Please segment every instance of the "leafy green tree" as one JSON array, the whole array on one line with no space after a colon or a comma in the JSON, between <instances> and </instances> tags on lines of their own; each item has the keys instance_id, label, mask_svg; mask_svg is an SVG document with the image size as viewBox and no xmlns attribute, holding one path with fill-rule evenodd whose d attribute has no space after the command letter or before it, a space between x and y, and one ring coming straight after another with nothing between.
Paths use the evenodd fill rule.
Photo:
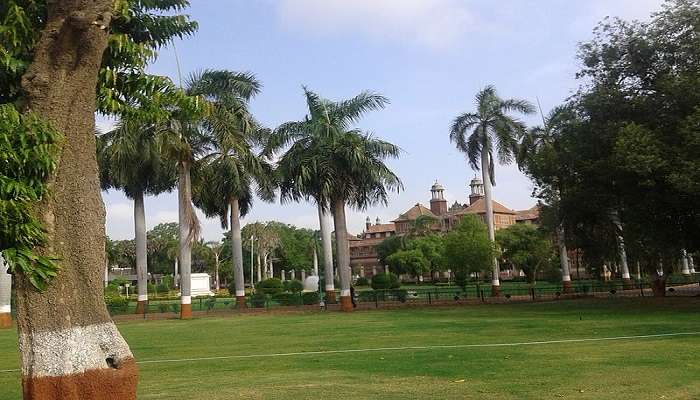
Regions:
<instances>
[{"instance_id":1,"label":"leafy green tree","mask_svg":"<svg viewBox=\"0 0 700 400\"><path fill-rule=\"evenodd\" d=\"M480 273L489 269L491 265L492 260L495 255L494 244L489 240L487 228L477 217L470 215L466 215L458 224L455 229L445 235L444 240L444 260L445 266L452 270L456 274L467 276L472 273Z\"/></svg>"},{"instance_id":2,"label":"leafy green tree","mask_svg":"<svg viewBox=\"0 0 700 400\"><path fill-rule=\"evenodd\" d=\"M413 239L407 247L420 251L422 255L428 262L428 268L430 272L435 272L444 270L444 239L441 235L433 234L429 234L424 236Z\"/></svg>"},{"instance_id":3,"label":"leafy green tree","mask_svg":"<svg viewBox=\"0 0 700 400\"><path fill-rule=\"evenodd\" d=\"M97 155L100 173L101 188L104 190L115 189L124 191L125 195L134 201L134 218L136 253L136 266L138 297L137 314L145 312L148 300L147 283L148 279L147 242L144 199L145 195L157 195L172 189L175 184L175 169L173 164L163 157L155 132L154 124L144 123L140 120L123 119L113 131L98 135L97 144Z\"/></svg>"},{"instance_id":4,"label":"leafy green tree","mask_svg":"<svg viewBox=\"0 0 700 400\"><path fill-rule=\"evenodd\" d=\"M404 249L404 239L400 236L391 236L385 239L376 246L377 257L383 265L388 265L387 258L391 255L400 250Z\"/></svg>"},{"instance_id":5,"label":"leafy green tree","mask_svg":"<svg viewBox=\"0 0 700 400\"><path fill-rule=\"evenodd\" d=\"M174 273L174 265L177 261L178 253L178 235L179 229L177 223L172 222L170 223L160 223L147 232L148 246L149 255L148 253L149 268L155 273L163 274Z\"/></svg>"},{"instance_id":6,"label":"leafy green tree","mask_svg":"<svg viewBox=\"0 0 700 400\"><path fill-rule=\"evenodd\" d=\"M137 375L133 356L112 322L105 306L101 281L104 265L104 207L99 198L98 172L95 158L94 111L121 116L146 110L167 114L169 108L154 99L171 99L185 107L196 107L196 102L191 101L163 78L148 79L145 66L155 57L157 49L172 38L191 33L197 26L186 17L175 15L188 4L185 0L164 1L98 0L87 2L59 2L7 0L0 3L0 105L24 114L13 127L28 132L21 120L36 115L52 128L63 137L58 142L49 141L42 151L52 156L33 166L42 168L46 172L37 176L37 171L19 171L22 175L8 175L28 184L32 180L39 186L51 186L51 196L38 197L21 206L33 214L43 230L25 231L16 240L31 243L28 249L4 247L15 242L2 242L3 253L14 269L13 253L23 249L22 256L59 258L60 270L47 286L52 275L41 270L47 264L37 257L17 277L18 324L21 337L29 338L22 343L24 359L32 354L46 354L42 359L33 358L25 363L23 378L25 393L43 393L45 397L67 397L57 391L66 385L73 387L72 398L99 397L108 387L112 396L127 399L135 398ZM59 373L53 386L45 391L38 387L42 371L58 365L68 371L99 371L103 385L97 388L73 384L81 375ZM34 339L59 331L92 327L102 327L78 342L59 341L63 351L40 347L47 342ZM103 360L113 358L119 369L110 368ZM78 353L83 354L77 367L75 358L60 358ZM121 79L122 74L144 79ZM0 193L7 193L7 186L0 188ZM11 146L11 153L19 148Z\"/></svg>"},{"instance_id":7,"label":"leafy green tree","mask_svg":"<svg viewBox=\"0 0 700 400\"><path fill-rule=\"evenodd\" d=\"M422 275L430 270L430 263L419 249L412 249L410 250L400 250L390 255L387 259L388 264L392 270L392 272L399 274L406 273L410 274L416 277L422 277Z\"/></svg>"},{"instance_id":8,"label":"leafy green tree","mask_svg":"<svg viewBox=\"0 0 700 400\"><path fill-rule=\"evenodd\" d=\"M538 272L544 268L550 261L553 255L551 242L545 233L537 229L535 226L526 224L516 224L500 230L496 234L496 241L501 251L501 255L503 259L522 270L526 275L528 282L534 284L536 280Z\"/></svg>"},{"instance_id":9,"label":"leafy green tree","mask_svg":"<svg viewBox=\"0 0 700 400\"><path fill-rule=\"evenodd\" d=\"M493 218L492 187L495 183L495 155L500 163L505 164L511 163L517 153L518 137L525 132L525 124L508 114L515 113L530 114L535 111L533 105L525 100L513 99L501 99L493 86L487 86L476 94L476 112L469 112L459 115L453 122L450 133L450 139L460 151L464 152L473 170L481 170L484 187L484 197L486 212L486 223L490 240L495 241L495 230ZM498 264L494 258L492 265L492 295L499 296L500 288Z\"/></svg>"}]
</instances>

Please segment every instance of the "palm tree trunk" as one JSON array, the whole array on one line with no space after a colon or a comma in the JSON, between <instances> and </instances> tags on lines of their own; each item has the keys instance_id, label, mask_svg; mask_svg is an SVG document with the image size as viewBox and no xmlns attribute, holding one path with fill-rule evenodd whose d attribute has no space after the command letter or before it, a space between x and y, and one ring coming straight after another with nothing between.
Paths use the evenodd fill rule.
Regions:
<instances>
[{"instance_id":1,"label":"palm tree trunk","mask_svg":"<svg viewBox=\"0 0 700 400\"><path fill-rule=\"evenodd\" d=\"M258 282L262 280L264 275L265 280L266 278L267 280L267 275L268 263L267 258L268 260L268 255L266 252L263 256L263 266L259 265L258 266L257 276Z\"/></svg>"},{"instance_id":2,"label":"palm tree trunk","mask_svg":"<svg viewBox=\"0 0 700 400\"><path fill-rule=\"evenodd\" d=\"M619 215L618 211L613 211L610 216L612 221L616 228L616 232L618 249L618 253L620 264L623 283L623 287L626 289L630 289L635 288L630 275L623 234L623 229Z\"/></svg>"},{"instance_id":3,"label":"palm tree trunk","mask_svg":"<svg viewBox=\"0 0 700 400\"><path fill-rule=\"evenodd\" d=\"M138 192L134 198L134 218L135 236L136 258L137 289L138 293L138 300L136 310L136 314L144 314L146 311L148 300L147 283L148 285L147 266L147 244L146 235L145 216L144 197L143 192Z\"/></svg>"},{"instance_id":4,"label":"palm tree trunk","mask_svg":"<svg viewBox=\"0 0 700 400\"><path fill-rule=\"evenodd\" d=\"M323 260L326 301L332 303L336 303L335 293L333 264L332 243L330 221L330 217L324 209L322 205L318 204L318 210L322 245L323 251Z\"/></svg>"},{"instance_id":5,"label":"palm tree trunk","mask_svg":"<svg viewBox=\"0 0 700 400\"><path fill-rule=\"evenodd\" d=\"M175 288L179 288L179 256L176 256L174 260L174 274L173 283Z\"/></svg>"},{"instance_id":6,"label":"palm tree trunk","mask_svg":"<svg viewBox=\"0 0 700 400\"><path fill-rule=\"evenodd\" d=\"M219 268L220 264L219 259L219 252L215 253L215 290L218 292L220 289L220 281Z\"/></svg>"},{"instance_id":7,"label":"palm tree trunk","mask_svg":"<svg viewBox=\"0 0 700 400\"><path fill-rule=\"evenodd\" d=\"M572 286L570 274L568 254L566 245L565 240L565 229L562 223L557 228L557 239L560 257L560 264L562 272L562 288L563 293L572 293Z\"/></svg>"},{"instance_id":8,"label":"palm tree trunk","mask_svg":"<svg viewBox=\"0 0 700 400\"><path fill-rule=\"evenodd\" d=\"M349 244L347 236L347 232L345 210L345 204L343 200L336 200L333 204L333 213L335 230L337 259L341 290L340 294L341 310L348 312L353 310L350 287L351 283L351 275L349 251Z\"/></svg>"},{"instance_id":9,"label":"palm tree trunk","mask_svg":"<svg viewBox=\"0 0 700 400\"><path fill-rule=\"evenodd\" d=\"M488 230L488 235L491 242L495 242L495 232L492 197L492 184L490 175L489 154L485 147L482 147L481 160L482 177L484 185L485 217ZM496 256L492 260L492 296L496 297L500 296L500 289L499 268Z\"/></svg>"},{"instance_id":10,"label":"palm tree trunk","mask_svg":"<svg viewBox=\"0 0 700 400\"><path fill-rule=\"evenodd\" d=\"M313 272L314 276L318 276L319 271L318 266L318 256L317 249L315 244L314 242L313 253Z\"/></svg>"},{"instance_id":11,"label":"palm tree trunk","mask_svg":"<svg viewBox=\"0 0 700 400\"><path fill-rule=\"evenodd\" d=\"M189 162L185 161L181 161L179 167L178 191L179 237L179 256L181 303L181 319L188 319L192 317L191 298L191 240L190 236L191 222L191 193L190 170Z\"/></svg>"},{"instance_id":12,"label":"palm tree trunk","mask_svg":"<svg viewBox=\"0 0 700 400\"><path fill-rule=\"evenodd\" d=\"M109 29L100 29L101 25L109 27L113 0L51 2L48 6L43 29L36 36L38 40L32 51L33 59L22 80L22 88L26 96L26 107L49 122L63 136L59 146L57 170L49 179L51 191L35 209L39 220L47 232L47 244L37 252L59 258L60 270L43 292L36 291L27 278L20 275L15 276L19 351L21 359L21 374L24 399L60 400L94 399L135 399L138 379L138 367L127 344L119 333L105 306L102 276L105 263L105 212L100 193L94 129L95 99L98 73L108 40Z\"/></svg>"},{"instance_id":13,"label":"palm tree trunk","mask_svg":"<svg viewBox=\"0 0 700 400\"><path fill-rule=\"evenodd\" d=\"M236 198L231 198L230 203L230 220L232 240L232 256L234 268L233 271L235 290L236 304L238 308L245 308L246 303L245 292L244 272L243 267L242 240L240 220L240 215L239 200Z\"/></svg>"},{"instance_id":14,"label":"palm tree trunk","mask_svg":"<svg viewBox=\"0 0 700 400\"><path fill-rule=\"evenodd\" d=\"M260 249L257 254L257 269L256 273L257 277L256 282L260 282L261 278L261 258ZM253 277L250 278L253 279Z\"/></svg>"},{"instance_id":15,"label":"palm tree trunk","mask_svg":"<svg viewBox=\"0 0 700 400\"><path fill-rule=\"evenodd\" d=\"M0 329L12 327L11 308L11 299L12 277L8 272L8 266L5 262L0 252Z\"/></svg>"}]
</instances>

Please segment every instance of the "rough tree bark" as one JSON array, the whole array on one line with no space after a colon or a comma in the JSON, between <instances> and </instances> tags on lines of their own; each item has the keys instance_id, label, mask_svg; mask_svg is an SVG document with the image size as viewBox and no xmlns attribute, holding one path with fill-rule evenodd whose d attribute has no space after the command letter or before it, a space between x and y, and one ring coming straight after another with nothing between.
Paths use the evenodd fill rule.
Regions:
<instances>
[{"instance_id":1,"label":"rough tree bark","mask_svg":"<svg viewBox=\"0 0 700 400\"><path fill-rule=\"evenodd\" d=\"M335 230L336 244L336 250L341 290L340 295L341 311L349 312L353 310L350 287L351 283L351 275L349 251L349 244L347 236L346 218L345 211L345 204L343 200L337 200L333 202L333 214Z\"/></svg>"},{"instance_id":2,"label":"rough tree bark","mask_svg":"<svg viewBox=\"0 0 700 400\"><path fill-rule=\"evenodd\" d=\"M240 210L238 198L232 198L230 201L230 225L232 236L232 248L233 270L235 290L236 304L238 308L245 308L246 304L244 275L243 266L242 241L240 218Z\"/></svg>"},{"instance_id":3,"label":"rough tree bark","mask_svg":"<svg viewBox=\"0 0 700 400\"><path fill-rule=\"evenodd\" d=\"M11 307L11 299L12 277L8 272L7 274L8 266L5 262L0 252L0 329L8 328L12 328Z\"/></svg>"},{"instance_id":4,"label":"rough tree bark","mask_svg":"<svg viewBox=\"0 0 700 400\"><path fill-rule=\"evenodd\" d=\"M318 210L322 245L323 251L323 258L325 289L326 301L334 304L336 300L334 282L333 259L332 248L332 234L330 224L330 219L328 214L319 203Z\"/></svg>"},{"instance_id":5,"label":"rough tree bark","mask_svg":"<svg viewBox=\"0 0 700 400\"><path fill-rule=\"evenodd\" d=\"M181 160L179 168L178 191L179 237L179 264L180 272L181 310L181 319L188 319L192 318L191 297L191 222L192 217L191 194L190 167L189 163Z\"/></svg>"},{"instance_id":6,"label":"rough tree bark","mask_svg":"<svg viewBox=\"0 0 700 400\"><path fill-rule=\"evenodd\" d=\"M481 163L482 176L484 187L485 217L488 230L489 239L492 243L495 242L495 232L492 196L492 184L490 176L489 153L485 150L489 146L482 146ZM499 268L497 260L494 256L492 260L492 296L496 297L500 296L500 289Z\"/></svg>"},{"instance_id":7,"label":"rough tree bark","mask_svg":"<svg viewBox=\"0 0 700 400\"><path fill-rule=\"evenodd\" d=\"M60 271L43 293L36 291L26 279L19 275L16 280L19 341L22 369L23 395L25 399L135 399L138 370L130 349L117 330L108 313L103 298L102 274L105 263L105 213L100 191L96 158L94 128L95 98L98 72L106 45L113 0L64 0L48 1L47 22L34 49L34 58L22 80L22 85L27 97L26 110L35 112L48 120L63 136L56 173L49 180L50 194L38 208L40 219L47 232L47 244L39 252L60 257Z\"/></svg>"},{"instance_id":8,"label":"rough tree bark","mask_svg":"<svg viewBox=\"0 0 700 400\"><path fill-rule=\"evenodd\" d=\"M134 215L135 237L136 259L137 284L138 298L135 314L145 314L148 302L148 297L147 286L148 282L147 261L147 244L145 218L144 196L141 191L134 196Z\"/></svg>"}]
</instances>

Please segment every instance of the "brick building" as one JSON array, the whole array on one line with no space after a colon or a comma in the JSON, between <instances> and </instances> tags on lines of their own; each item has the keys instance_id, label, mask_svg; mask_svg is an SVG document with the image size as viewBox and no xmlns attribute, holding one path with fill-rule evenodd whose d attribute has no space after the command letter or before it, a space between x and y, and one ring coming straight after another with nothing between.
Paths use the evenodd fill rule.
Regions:
<instances>
[{"instance_id":1,"label":"brick building","mask_svg":"<svg viewBox=\"0 0 700 400\"><path fill-rule=\"evenodd\" d=\"M377 257L376 246L387 238L396 235L404 235L410 232L416 219L422 216L427 216L435 219L435 223L429 228L436 232L449 232L466 215L475 215L485 222L485 204L482 180L475 178L470 182L470 192L467 203L463 204L456 202L449 207L444 196L445 188L436 181L430 189L431 195L428 208L419 202L389 223L382 223L378 218L373 225L367 216L365 229L361 234L353 237L350 242L350 252L353 275L364 276L369 278L378 273L384 272L385 268ZM493 201L494 218L495 230L502 229L517 223L537 223L539 217L537 205L527 210L517 211L508 208L497 201Z\"/></svg>"}]
</instances>

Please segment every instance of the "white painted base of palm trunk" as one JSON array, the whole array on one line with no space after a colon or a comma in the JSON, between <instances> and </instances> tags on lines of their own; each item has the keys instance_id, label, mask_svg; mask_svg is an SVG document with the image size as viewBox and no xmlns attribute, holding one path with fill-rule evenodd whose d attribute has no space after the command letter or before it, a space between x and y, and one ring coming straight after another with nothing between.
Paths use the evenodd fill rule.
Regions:
<instances>
[{"instance_id":1,"label":"white painted base of palm trunk","mask_svg":"<svg viewBox=\"0 0 700 400\"><path fill-rule=\"evenodd\" d=\"M191 304L191 296L181 296L181 304Z\"/></svg>"}]
</instances>

